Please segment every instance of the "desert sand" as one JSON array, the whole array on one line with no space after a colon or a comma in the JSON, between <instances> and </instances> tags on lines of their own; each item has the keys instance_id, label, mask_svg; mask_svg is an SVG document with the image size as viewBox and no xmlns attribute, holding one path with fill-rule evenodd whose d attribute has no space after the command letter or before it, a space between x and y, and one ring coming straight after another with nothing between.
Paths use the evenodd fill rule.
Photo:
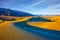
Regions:
<instances>
[{"instance_id":1,"label":"desert sand","mask_svg":"<svg viewBox=\"0 0 60 40\"><path fill-rule=\"evenodd\" d=\"M47 39L36 35L26 31L18 28L14 26L12 22L3 22L5 23L1 23L0 26L0 40L42 40L46 39L47 40Z\"/></svg>"}]
</instances>

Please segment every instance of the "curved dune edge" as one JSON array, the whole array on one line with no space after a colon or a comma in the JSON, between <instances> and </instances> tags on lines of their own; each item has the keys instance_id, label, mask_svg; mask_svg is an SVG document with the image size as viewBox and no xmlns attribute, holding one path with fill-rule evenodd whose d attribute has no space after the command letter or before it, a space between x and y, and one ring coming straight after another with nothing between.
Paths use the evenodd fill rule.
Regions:
<instances>
[{"instance_id":1,"label":"curved dune edge","mask_svg":"<svg viewBox=\"0 0 60 40\"><path fill-rule=\"evenodd\" d=\"M41 28L52 30L60 31L60 22L27 22L28 25L35 26Z\"/></svg>"}]
</instances>

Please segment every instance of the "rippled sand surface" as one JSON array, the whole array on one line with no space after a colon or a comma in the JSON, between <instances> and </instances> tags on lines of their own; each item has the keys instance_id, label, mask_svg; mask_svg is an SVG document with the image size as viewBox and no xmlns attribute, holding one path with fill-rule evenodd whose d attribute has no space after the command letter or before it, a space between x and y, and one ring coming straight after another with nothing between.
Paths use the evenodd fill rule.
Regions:
<instances>
[{"instance_id":1,"label":"rippled sand surface","mask_svg":"<svg viewBox=\"0 0 60 40\"><path fill-rule=\"evenodd\" d=\"M46 38L44 38L31 33L21 29L17 28L12 24L14 23L8 22L3 22L5 23L1 23L0 26L0 40L46 40L44 39L49 40Z\"/></svg>"}]
</instances>

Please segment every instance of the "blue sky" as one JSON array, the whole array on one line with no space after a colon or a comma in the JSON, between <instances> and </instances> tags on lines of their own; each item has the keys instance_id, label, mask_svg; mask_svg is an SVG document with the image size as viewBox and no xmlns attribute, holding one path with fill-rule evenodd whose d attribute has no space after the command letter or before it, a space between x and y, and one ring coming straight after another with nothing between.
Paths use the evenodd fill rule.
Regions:
<instances>
[{"instance_id":1,"label":"blue sky","mask_svg":"<svg viewBox=\"0 0 60 40\"><path fill-rule=\"evenodd\" d=\"M0 0L0 7L5 8L9 8L15 10L17 10L27 12L32 14L41 15L60 15L60 0Z\"/></svg>"}]
</instances>

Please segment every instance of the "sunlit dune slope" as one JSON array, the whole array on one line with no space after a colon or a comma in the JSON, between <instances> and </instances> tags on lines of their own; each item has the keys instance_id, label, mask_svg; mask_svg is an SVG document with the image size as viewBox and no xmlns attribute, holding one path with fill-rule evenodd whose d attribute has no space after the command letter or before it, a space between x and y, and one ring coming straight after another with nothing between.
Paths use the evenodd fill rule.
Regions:
<instances>
[{"instance_id":1,"label":"sunlit dune slope","mask_svg":"<svg viewBox=\"0 0 60 40\"><path fill-rule=\"evenodd\" d=\"M15 19L9 22L21 22L29 20L29 19L33 17L29 16L31 17L18 17L8 16L4 16L6 20L5 21L10 19L13 18ZM0 20L1 23L3 21L1 20Z\"/></svg>"},{"instance_id":2,"label":"sunlit dune slope","mask_svg":"<svg viewBox=\"0 0 60 40\"><path fill-rule=\"evenodd\" d=\"M32 26L35 26L41 28L52 30L55 30L60 31L60 22L28 22L26 23Z\"/></svg>"},{"instance_id":3,"label":"sunlit dune slope","mask_svg":"<svg viewBox=\"0 0 60 40\"><path fill-rule=\"evenodd\" d=\"M5 23L1 23L0 26L0 40L38 40L36 39L41 40L45 39L36 35L34 35L28 32L21 29L16 28L13 24L14 23L8 22L3 22Z\"/></svg>"},{"instance_id":4,"label":"sunlit dune slope","mask_svg":"<svg viewBox=\"0 0 60 40\"><path fill-rule=\"evenodd\" d=\"M23 17L21 18L17 18L16 20L17 22L21 22L29 20L29 19L33 17Z\"/></svg>"},{"instance_id":5,"label":"sunlit dune slope","mask_svg":"<svg viewBox=\"0 0 60 40\"><path fill-rule=\"evenodd\" d=\"M48 19L55 22L60 22L60 16L40 16L43 18Z\"/></svg>"}]
</instances>

